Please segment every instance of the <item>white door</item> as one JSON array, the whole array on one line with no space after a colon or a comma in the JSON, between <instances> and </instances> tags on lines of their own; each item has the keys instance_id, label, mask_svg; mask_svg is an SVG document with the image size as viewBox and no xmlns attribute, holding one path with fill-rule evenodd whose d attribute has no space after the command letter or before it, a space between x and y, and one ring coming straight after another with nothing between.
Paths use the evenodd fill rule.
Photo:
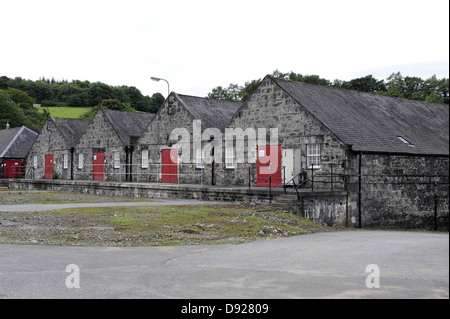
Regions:
<instances>
[{"instance_id":1,"label":"white door","mask_svg":"<svg viewBox=\"0 0 450 319\"><path fill-rule=\"evenodd\" d=\"M292 181L289 181L295 176L294 173L294 150L292 149L283 149L282 152L282 166L284 166L284 170L285 176L281 177L283 178L283 183L286 183L286 185L292 185Z\"/></svg>"}]
</instances>

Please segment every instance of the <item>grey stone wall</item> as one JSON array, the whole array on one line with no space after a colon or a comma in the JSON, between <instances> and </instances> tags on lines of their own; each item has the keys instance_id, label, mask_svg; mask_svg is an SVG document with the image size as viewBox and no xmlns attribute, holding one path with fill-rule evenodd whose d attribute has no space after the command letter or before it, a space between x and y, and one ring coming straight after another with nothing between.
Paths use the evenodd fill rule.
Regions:
<instances>
[{"instance_id":1,"label":"grey stone wall","mask_svg":"<svg viewBox=\"0 0 450 319\"><path fill-rule=\"evenodd\" d=\"M134 181L145 182L159 182L161 175L161 151L164 149L173 149L177 144L185 150L188 149L190 153L188 162L179 163L179 183L198 184L202 183L200 177L202 170L195 167L194 162L194 155L192 149L192 143L193 125L194 117L182 104L182 103L172 95L170 97L160 109L141 137L137 142L133 152L133 160L136 165L134 166L136 173L133 178ZM181 144L181 136L178 141L170 139L172 131L177 128L186 129L189 133L189 144ZM142 168L142 150L148 149L148 158L149 164L148 168ZM179 151L179 160L184 155Z\"/></svg>"},{"instance_id":2,"label":"grey stone wall","mask_svg":"<svg viewBox=\"0 0 450 319\"><path fill-rule=\"evenodd\" d=\"M361 187L359 188L358 168L359 164L359 154L352 154L350 164L353 169L350 185L348 185L350 197L349 201L353 209L350 210L350 217L356 227L359 222L359 215L361 215L361 227L366 228L374 227L387 228L416 229L429 229L448 230L449 217L449 157L443 157L398 155L376 154L362 154L361 161ZM361 206L359 211L359 191L361 191Z\"/></svg>"},{"instance_id":3,"label":"grey stone wall","mask_svg":"<svg viewBox=\"0 0 450 319\"><path fill-rule=\"evenodd\" d=\"M98 111L86 130L75 147L74 160L74 180L92 180L93 158L93 153L105 153L105 180L114 181L125 181L125 176L126 170L124 164L126 164L126 153L125 148L114 129L101 111ZM119 151L121 167L119 168L114 168L114 153ZM84 158L84 163L83 168L79 169L79 154L83 154Z\"/></svg>"},{"instance_id":4,"label":"grey stone wall","mask_svg":"<svg viewBox=\"0 0 450 319\"><path fill-rule=\"evenodd\" d=\"M318 223L332 227L348 227L347 196L347 192L314 193L312 192L303 194L299 200L294 203L293 208L294 214L308 218L313 221Z\"/></svg>"},{"instance_id":5,"label":"grey stone wall","mask_svg":"<svg viewBox=\"0 0 450 319\"><path fill-rule=\"evenodd\" d=\"M269 203L269 198L267 192L261 192L257 190L212 188L207 186L193 185L156 184L138 183L95 182L93 181L76 181L54 180L56 181L42 180L35 181L29 180L20 180L10 180L9 186L11 189L46 190L60 191L60 190L93 194L129 198L164 199L192 199L212 201L239 202L239 201L259 203Z\"/></svg>"},{"instance_id":6,"label":"grey stone wall","mask_svg":"<svg viewBox=\"0 0 450 319\"><path fill-rule=\"evenodd\" d=\"M71 149L67 141L58 129L52 120L47 120L43 126L30 151L27 157L27 163L25 177L31 179L43 179L45 172L45 155L54 154L54 176L60 179L70 179L71 155ZM67 155L68 161L67 169L64 169L63 165L64 155ZM37 156L37 168L34 170L34 156Z\"/></svg>"}]
</instances>

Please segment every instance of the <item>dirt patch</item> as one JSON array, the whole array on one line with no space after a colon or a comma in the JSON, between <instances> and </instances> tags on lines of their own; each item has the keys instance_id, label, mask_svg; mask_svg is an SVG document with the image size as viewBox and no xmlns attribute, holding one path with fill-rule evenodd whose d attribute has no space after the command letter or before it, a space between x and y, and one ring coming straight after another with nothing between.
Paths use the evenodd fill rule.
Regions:
<instances>
[{"instance_id":1,"label":"dirt patch","mask_svg":"<svg viewBox=\"0 0 450 319\"><path fill-rule=\"evenodd\" d=\"M283 212L275 212L265 205L242 203L223 204L172 206L154 206L87 208L68 209L44 212L5 212L0 214L0 243L9 244L71 245L78 246L135 246L158 245L184 245L207 244L240 243L268 238L296 235L334 230L317 224L307 219ZM76 194L65 192L23 192L19 194L12 192L2 198L3 202L11 201L11 197L23 196L28 202L44 202L50 198L63 203L70 201L85 202L89 201L99 202L106 201L103 197L85 194Z\"/></svg>"}]
</instances>

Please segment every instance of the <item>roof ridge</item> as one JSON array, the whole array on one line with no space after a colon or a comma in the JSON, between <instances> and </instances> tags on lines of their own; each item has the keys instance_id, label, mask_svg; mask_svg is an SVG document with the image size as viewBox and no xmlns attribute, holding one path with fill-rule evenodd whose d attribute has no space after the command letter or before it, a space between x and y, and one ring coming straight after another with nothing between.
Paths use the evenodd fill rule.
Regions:
<instances>
[{"instance_id":1,"label":"roof ridge","mask_svg":"<svg viewBox=\"0 0 450 319\"><path fill-rule=\"evenodd\" d=\"M277 78L270 74L266 76L269 77L276 82L279 81L285 82L292 83L296 85L303 85L307 86L316 87L344 92L352 92L356 94L368 95L373 96L377 96L382 97L388 99L392 99L405 101L409 101L425 103L434 104L440 105L441 103L432 102L419 100L410 99L403 97L401 97L391 96L379 93L373 92L359 91L352 89L343 88L331 86L327 86L319 84L316 84L299 81L295 81L287 79Z\"/></svg>"},{"instance_id":2,"label":"roof ridge","mask_svg":"<svg viewBox=\"0 0 450 319\"><path fill-rule=\"evenodd\" d=\"M190 97L200 99L214 101L222 102L227 103L244 103L241 101L234 101L226 100L216 99L205 97L194 96L194 95L183 94L175 93L179 96Z\"/></svg>"}]
</instances>

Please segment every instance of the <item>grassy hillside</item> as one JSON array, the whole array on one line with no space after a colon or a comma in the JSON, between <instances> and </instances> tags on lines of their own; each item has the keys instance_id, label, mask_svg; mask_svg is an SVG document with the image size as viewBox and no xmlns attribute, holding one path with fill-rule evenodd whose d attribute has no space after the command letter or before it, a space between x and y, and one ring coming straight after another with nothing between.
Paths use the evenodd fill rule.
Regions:
<instances>
[{"instance_id":1,"label":"grassy hillside","mask_svg":"<svg viewBox=\"0 0 450 319\"><path fill-rule=\"evenodd\" d=\"M63 118L80 118L80 116L90 110L90 107L40 107L42 108L38 108L39 112L43 112L46 109L50 110L49 111L51 116Z\"/></svg>"}]
</instances>

